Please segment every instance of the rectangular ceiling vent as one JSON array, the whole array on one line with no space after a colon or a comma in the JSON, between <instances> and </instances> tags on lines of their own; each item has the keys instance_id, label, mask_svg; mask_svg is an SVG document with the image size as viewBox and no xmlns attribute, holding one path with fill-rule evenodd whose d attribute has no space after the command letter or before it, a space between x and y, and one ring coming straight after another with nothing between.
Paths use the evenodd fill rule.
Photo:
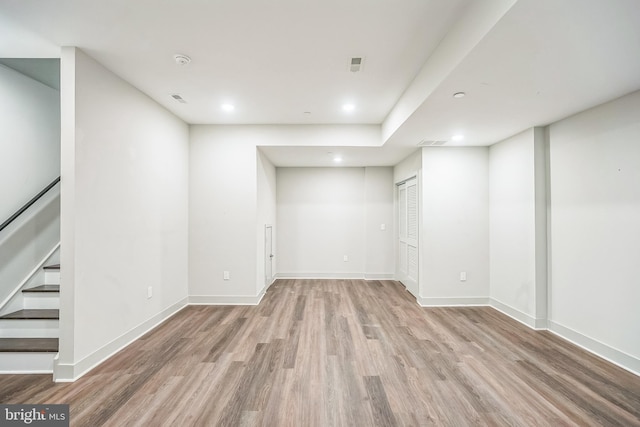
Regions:
<instances>
[{"instance_id":1,"label":"rectangular ceiling vent","mask_svg":"<svg viewBox=\"0 0 640 427\"><path fill-rule=\"evenodd\" d=\"M445 140L423 140L417 144L419 147L432 146L441 146L447 143L447 141Z\"/></svg>"},{"instance_id":2,"label":"rectangular ceiling vent","mask_svg":"<svg viewBox=\"0 0 640 427\"><path fill-rule=\"evenodd\" d=\"M186 104L186 101L178 94L172 94L171 97L175 100L181 103Z\"/></svg>"},{"instance_id":3,"label":"rectangular ceiling vent","mask_svg":"<svg viewBox=\"0 0 640 427\"><path fill-rule=\"evenodd\" d=\"M353 57L350 59L349 70L351 72L358 72L362 71L363 64L364 62L364 58L362 57Z\"/></svg>"}]
</instances>

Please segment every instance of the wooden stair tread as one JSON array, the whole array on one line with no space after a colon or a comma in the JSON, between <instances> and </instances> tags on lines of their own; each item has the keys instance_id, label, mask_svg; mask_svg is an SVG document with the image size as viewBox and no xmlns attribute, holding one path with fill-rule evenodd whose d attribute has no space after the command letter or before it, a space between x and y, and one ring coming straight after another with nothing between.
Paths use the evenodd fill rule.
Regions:
<instances>
[{"instance_id":1,"label":"wooden stair tread","mask_svg":"<svg viewBox=\"0 0 640 427\"><path fill-rule=\"evenodd\" d=\"M1 316L0 315L0 319L32 320L37 319L59 319L59 309L27 309L25 310L21 310Z\"/></svg>"},{"instance_id":2,"label":"wooden stair tread","mask_svg":"<svg viewBox=\"0 0 640 427\"><path fill-rule=\"evenodd\" d=\"M60 268L60 264L55 264L53 265L48 265L43 267L44 270L59 270Z\"/></svg>"},{"instance_id":3,"label":"wooden stair tread","mask_svg":"<svg viewBox=\"0 0 640 427\"><path fill-rule=\"evenodd\" d=\"M58 352L58 338L0 338L0 352Z\"/></svg>"},{"instance_id":4,"label":"wooden stair tread","mask_svg":"<svg viewBox=\"0 0 640 427\"><path fill-rule=\"evenodd\" d=\"M51 293L56 292L56 293L60 291L60 286L58 285L43 285L35 287L24 289L21 291L24 293Z\"/></svg>"}]
</instances>

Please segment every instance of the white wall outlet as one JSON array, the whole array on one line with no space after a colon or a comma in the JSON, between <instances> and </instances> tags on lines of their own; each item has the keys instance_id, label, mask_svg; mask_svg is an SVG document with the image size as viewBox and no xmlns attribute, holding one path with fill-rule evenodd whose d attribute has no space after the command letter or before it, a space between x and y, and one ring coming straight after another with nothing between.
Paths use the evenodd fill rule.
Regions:
<instances>
[{"instance_id":1,"label":"white wall outlet","mask_svg":"<svg viewBox=\"0 0 640 427\"><path fill-rule=\"evenodd\" d=\"M465 272L460 272L460 281L464 281L463 282L467 280L467 273Z\"/></svg>"},{"instance_id":2,"label":"white wall outlet","mask_svg":"<svg viewBox=\"0 0 640 427\"><path fill-rule=\"evenodd\" d=\"M343 260L344 262L348 262L349 261L348 256L349 255L344 255Z\"/></svg>"},{"instance_id":3,"label":"white wall outlet","mask_svg":"<svg viewBox=\"0 0 640 427\"><path fill-rule=\"evenodd\" d=\"M382 231L386 230L386 223L385 225L384 223L380 225L380 230Z\"/></svg>"},{"instance_id":4,"label":"white wall outlet","mask_svg":"<svg viewBox=\"0 0 640 427\"><path fill-rule=\"evenodd\" d=\"M230 280L230 272L228 271L224 271L223 274L223 280Z\"/></svg>"},{"instance_id":5,"label":"white wall outlet","mask_svg":"<svg viewBox=\"0 0 640 427\"><path fill-rule=\"evenodd\" d=\"M153 291L152 286L148 286L147 293L147 299L151 299L153 295Z\"/></svg>"}]
</instances>

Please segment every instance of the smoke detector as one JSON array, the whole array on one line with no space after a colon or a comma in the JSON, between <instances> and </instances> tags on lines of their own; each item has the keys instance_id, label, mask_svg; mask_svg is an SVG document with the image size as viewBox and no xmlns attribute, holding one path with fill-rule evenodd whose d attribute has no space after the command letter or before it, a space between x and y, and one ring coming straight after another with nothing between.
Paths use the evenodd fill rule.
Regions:
<instances>
[{"instance_id":1,"label":"smoke detector","mask_svg":"<svg viewBox=\"0 0 640 427\"><path fill-rule=\"evenodd\" d=\"M191 62L191 58L186 55L180 54L176 54L175 56L174 54L174 59L176 63L176 64L181 65L183 66L188 64Z\"/></svg>"}]
</instances>

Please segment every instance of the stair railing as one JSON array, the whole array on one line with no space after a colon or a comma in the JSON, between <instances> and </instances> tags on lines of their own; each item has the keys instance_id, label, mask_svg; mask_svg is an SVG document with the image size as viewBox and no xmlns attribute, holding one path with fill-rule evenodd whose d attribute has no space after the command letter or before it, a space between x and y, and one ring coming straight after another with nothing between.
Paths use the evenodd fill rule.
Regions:
<instances>
[{"instance_id":1,"label":"stair railing","mask_svg":"<svg viewBox=\"0 0 640 427\"><path fill-rule=\"evenodd\" d=\"M28 209L49 191L60 181L60 176L59 176L35 196L19 209L5 221L0 225L0 232L1 232L23 213Z\"/></svg>"}]
</instances>

